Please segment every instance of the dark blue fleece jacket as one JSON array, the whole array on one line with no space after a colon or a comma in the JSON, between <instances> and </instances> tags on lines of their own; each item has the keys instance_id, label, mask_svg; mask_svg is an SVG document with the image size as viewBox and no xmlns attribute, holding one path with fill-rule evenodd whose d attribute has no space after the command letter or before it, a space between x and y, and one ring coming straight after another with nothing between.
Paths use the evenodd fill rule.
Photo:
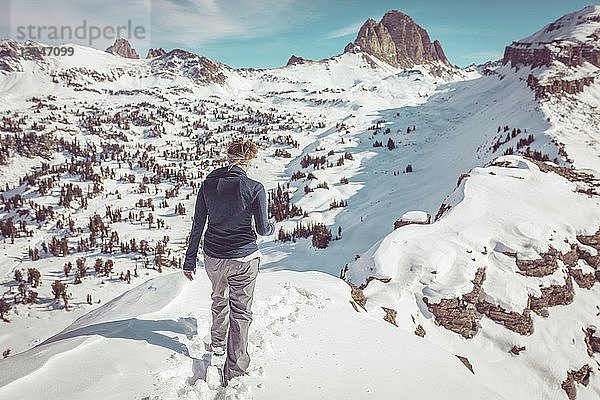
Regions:
<instances>
[{"instance_id":1,"label":"dark blue fleece jacket","mask_svg":"<svg viewBox=\"0 0 600 400\"><path fill-rule=\"evenodd\" d=\"M209 256L223 259L240 258L251 254L258 249L256 241L257 236L252 226L252 217L254 217L256 232L261 235L271 235L274 231L274 225L268 221L266 194L264 187L260 182L248 178L245 171L237 166L216 169L209 174L202 184L196 200L195 213L184 264L184 270L192 270L196 268L197 252L206 221L208 216L208 228L204 237L203 251Z\"/></svg>"}]
</instances>

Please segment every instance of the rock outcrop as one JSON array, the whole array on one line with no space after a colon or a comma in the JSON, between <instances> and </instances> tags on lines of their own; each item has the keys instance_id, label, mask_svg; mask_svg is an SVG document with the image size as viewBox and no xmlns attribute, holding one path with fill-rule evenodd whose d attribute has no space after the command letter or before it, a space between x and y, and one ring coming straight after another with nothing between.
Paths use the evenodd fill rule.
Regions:
<instances>
[{"instance_id":1,"label":"rock outcrop","mask_svg":"<svg viewBox=\"0 0 600 400\"><path fill-rule=\"evenodd\" d=\"M119 38L115 40L114 44L106 49L106 52L126 58L139 59L139 56L136 51L132 48L130 44L127 40L122 38Z\"/></svg>"},{"instance_id":2,"label":"rock outcrop","mask_svg":"<svg viewBox=\"0 0 600 400\"><path fill-rule=\"evenodd\" d=\"M392 10L386 13L379 23L372 19L368 19L360 29L356 40L346 46L344 52L365 52L395 67L409 68L417 64L423 64L438 61L449 66L451 66L445 55L440 42L436 40L431 42L427 31L414 22L409 16L399 11Z\"/></svg>"},{"instance_id":3,"label":"rock outcrop","mask_svg":"<svg viewBox=\"0 0 600 400\"><path fill-rule=\"evenodd\" d=\"M301 57L298 57L294 55L292 55L289 59L286 65L288 66L291 65L303 64L309 62L314 62L314 60L305 59Z\"/></svg>"},{"instance_id":4,"label":"rock outcrop","mask_svg":"<svg viewBox=\"0 0 600 400\"><path fill-rule=\"evenodd\" d=\"M503 63L518 68L526 66L532 68L557 66L561 64L569 68L575 68L583 66L587 62L600 69L600 6L589 6L581 10L564 16L529 37L514 42L505 48ZM585 87L594 82L596 76L582 73L576 77L570 78L559 71L564 68L559 68L556 74L546 74L545 79L540 79L533 74L529 75L527 81L528 85L535 93L537 98L547 97L553 94L566 93L573 94L583 91Z\"/></svg>"},{"instance_id":5,"label":"rock outcrop","mask_svg":"<svg viewBox=\"0 0 600 400\"><path fill-rule=\"evenodd\" d=\"M480 317L476 306L482 292L482 284L485 279L485 270L481 268L477 270L473 283L473 289L459 298L441 299L439 303L431 303L427 297L423 297L424 302L431 313L434 314L436 323L451 331L459 334L468 339L473 337L478 330L478 321Z\"/></svg>"},{"instance_id":6,"label":"rock outcrop","mask_svg":"<svg viewBox=\"0 0 600 400\"><path fill-rule=\"evenodd\" d=\"M153 48L149 49L147 54L146 59L148 59L162 56L166 54L166 52L163 48L151 49Z\"/></svg>"},{"instance_id":7,"label":"rock outcrop","mask_svg":"<svg viewBox=\"0 0 600 400\"><path fill-rule=\"evenodd\" d=\"M427 213L423 212L409 212L404 215L398 220L394 221L394 230L406 225L415 224L424 224L422 225L430 224L431 220L431 215Z\"/></svg>"},{"instance_id":8,"label":"rock outcrop","mask_svg":"<svg viewBox=\"0 0 600 400\"><path fill-rule=\"evenodd\" d=\"M527 82L528 86L535 92L536 98L545 98L552 94L566 93L575 94L583 91L585 87L591 85L595 80L595 76L589 76L576 79L564 79L557 77L552 79L548 79L541 83L539 79L532 74L528 76Z\"/></svg>"},{"instance_id":9,"label":"rock outcrop","mask_svg":"<svg viewBox=\"0 0 600 400\"><path fill-rule=\"evenodd\" d=\"M513 43L505 48L503 60L504 64L511 63L512 66L527 65L532 67L549 66L555 61L561 62L567 66L572 67L580 66L586 61L600 68L600 49L590 44L558 43L555 42L534 44L525 42L514 41Z\"/></svg>"},{"instance_id":10,"label":"rock outcrop","mask_svg":"<svg viewBox=\"0 0 600 400\"><path fill-rule=\"evenodd\" d=\"M23 67L21 63L23 60L38 61L42 61L43 57L40 53L41 45L33 41L19 42L9 39L0 40L0 71L11 72L23 71Z\"/></svg>"},{"instance_id":11,"label":"rock outcrop","mask_svg":"<svg viewBox=\"0 0 600 400\"><path fill-rule=\"evenodd\" d=\"M0 43L0 71L12 72L17 71L23 70L19 63L20 54L20 50L17 42L10 40L2 40Z\"/></svg>"},{"instance_id":12,"label":"rock outcrop","mask_svg":"<svg viewBox=\"0 0 600 400\"><path fill-rule=\"evenodd\" d=\"M567 372L567 376L566 380L562 382L561 387L565 392L569 400L576 400L577 396L576 386L575 383L578 383L586 387L588 386L592 369L587 363L578 370L572 370Z\"/></svg>"},{"instance_id":13,"label":"rock outcrop","mask_svg":"<svg viewBox=\"0 0 600 400\"><path fill-rule=\"evenodd\" d=\"M160 76L166 78L172 78L183 75L191 79L198 84L207 84L214 83L223 84L227 78L223 71L230 69L226 65L200 55L179 49L175 49L163 55L152 60L150 65L154 75Z\"/></svg>"},{"instance_id":14,"label":"rock outcrop","mask_svg":"<svg viewBox=\"0 0 600 400\"><path fill-rule=\"evenodd\" d=\"M487 300L482 288L482 284L485 279L485 270L481 268L477 270L473 283L473 289L460 297L450 298L442 298L439 303L433 303L425 296L423 300L429 310L434 316L437 323L447 329L459 334L468 339L473 337L478 332L478 321L483 315L503 325L508 329L521 335L530 335L533 331L533 321L531 317L531 311L543 317L549 316L548 309L560 305L567 305L573 302L575 293L573 285L573 279L581 289L591 289L600 279L600 256L592 256L587 249L583 248L579 244L591 247L600 253L600 229L592 235L577 235L577 243L572 243L570 251L562 253L551 247L549 251L541 254L539 259L531 260L515 260L520 273L525 276L532 278L547 276L555 272L558 265L556 260L561 260L567 268L563 284L555 284L548 286L540 287L541 296L529 295L527 306L520 312L508 311L501 306ZM593 352L600 348L600 339L592 336L595 332L595 328L586 332L586 344L588 344L588 352ZM585 261L591 268L595 269L594 273L584 273L577 267L580 260ZM515 254L508 255L516 258Z\"/></svg>"},{"instance_id":15,"label":"rock outcrop","mask_svg":"<svg viewBox=\"0 0 600 400\"><path fill-rule=\"evenodd\" d=\"M587 329L583 330L585 335L585 341L587 349L588 355L593 358L594 353L600 353L600 338L593 335L597 332L595 327L588 327Z\"/></svg>"}]
</instances>

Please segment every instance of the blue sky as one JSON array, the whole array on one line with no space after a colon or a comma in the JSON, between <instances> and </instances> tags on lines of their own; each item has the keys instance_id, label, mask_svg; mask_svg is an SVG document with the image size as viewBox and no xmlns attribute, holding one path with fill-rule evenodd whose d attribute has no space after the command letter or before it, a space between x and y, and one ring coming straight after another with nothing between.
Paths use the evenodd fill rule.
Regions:
<instances>
[{"instance_id":1,"label":"blue sky","mask_svg":"<svg viewBox=\"0 0 600 400\"><path fill-rule=\"evenodd\" d=\"M451 1L347 0L131 0L66 0L49 2L45 0L0 0L0 7L11 12L0 12L0 34L15 38L17 27L31 24L80 26L83 20L101 27L116 24L126 24L129 19L136 25L142 26L148 34L139 40L130 40L143 58L149 47L182 48L213 58L234 67L270 68L284 65L291 54L312 59L321 59L340 53L347 43L354 40L360 26L369 17L379 20L387 10L395 9L404 12L429 32L431 39L439 39L451 63L463 66L500 58L506 45L512 41L527 36L563 15L595 3L589 1L531 0L479 1L469 0ZM111 40L99 37L91 46L103 49L110 45Z\"/></svg>"}]
</instances>

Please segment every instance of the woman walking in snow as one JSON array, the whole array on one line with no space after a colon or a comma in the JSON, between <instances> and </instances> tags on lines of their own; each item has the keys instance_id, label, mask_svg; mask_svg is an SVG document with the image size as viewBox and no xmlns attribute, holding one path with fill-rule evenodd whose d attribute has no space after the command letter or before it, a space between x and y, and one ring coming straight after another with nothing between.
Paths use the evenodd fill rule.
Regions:
<instances>
[{"instance_id":1,"label":"woman walking in snow","mask_svg":"<svg viewBox=\"0 0 600 400\"><path fill-rule=\"evenodd\" d=\"M249 140L237 140L231 142L227 148L229 165L215 170L209 174L201 186L197 197L193 222L183 269L186 277L192 281L196 270L197 251L207 218L208 226L203 242L204 266L212 285L212 309L211 348L214 355L222 356L227 353L223 371L223 383L226 387L229 380L245 373L250 361L247 350L249 326L252 320L251 307L256 278L258 274L261 255L256 242L256 233L264 236L274 234L274 225L268 221L266 194L264 187L260 182L248 178L246 174L250 160L256 156L258 150L256 144ZM251 226L254 217L255 229Z\"/></svg>"}]
</instances>

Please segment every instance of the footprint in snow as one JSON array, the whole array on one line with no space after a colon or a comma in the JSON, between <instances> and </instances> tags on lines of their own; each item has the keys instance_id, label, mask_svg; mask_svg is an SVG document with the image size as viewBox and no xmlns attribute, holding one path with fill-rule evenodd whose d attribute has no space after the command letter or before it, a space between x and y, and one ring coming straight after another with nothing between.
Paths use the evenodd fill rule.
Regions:
<instances>
[{"instance_id":1,"label":"footprint in snow","mask_svg":"<svg viewBox=\"0 0 600 400\"><path fill-rule=\"evenodd\" d=\"M175 354L170 359L170 368L157 374L159 399L186 399L217 400L221 399L242 400L253 399L252 389L246 384L243 376L231 380L226 388L221 387L221 374L225 357L213 357L204 344L210 341L209 333L202 337L198 332L209 332L210 317L187 316L178 320L184 328L187 340L183 340L189 350L192 360L192 370L190 376L189 365L181 354ZM249 335L249 352L252 359L255 353L267 353L273 351L272 339L288 337L294 340L299 339L299 335L294 332L293 325L304 318L308 318L315 310L324 308L328 300L308 290L284 282L280 293L255 302L253 306L253 320ZM251 363L248 373L251 376L261 378L265 376L264 366ZM264 388L264 383L258 383L257 388Z\"/></svg>"}]
</instances>

